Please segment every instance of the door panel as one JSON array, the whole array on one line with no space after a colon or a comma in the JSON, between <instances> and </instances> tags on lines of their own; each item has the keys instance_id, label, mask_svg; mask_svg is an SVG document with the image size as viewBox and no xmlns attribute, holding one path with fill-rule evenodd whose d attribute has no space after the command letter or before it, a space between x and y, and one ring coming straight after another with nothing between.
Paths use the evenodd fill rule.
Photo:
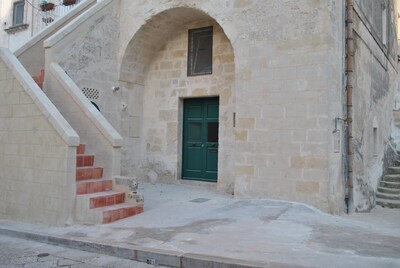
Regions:
<instances>
[{"instance_id":1,"label":"door panel","mask_svg":"<svg viewBox=\"0 0 400 268\"><path fill-rule=\"evenodd\" d=\"M203 99L188 99L184 101L184 111L183 150L183 163L182 178L193 180L217 181L218 167L218 131L219 125L218 121L219 115L219 98L205 98Z\"/></svg>"}]
</instances>

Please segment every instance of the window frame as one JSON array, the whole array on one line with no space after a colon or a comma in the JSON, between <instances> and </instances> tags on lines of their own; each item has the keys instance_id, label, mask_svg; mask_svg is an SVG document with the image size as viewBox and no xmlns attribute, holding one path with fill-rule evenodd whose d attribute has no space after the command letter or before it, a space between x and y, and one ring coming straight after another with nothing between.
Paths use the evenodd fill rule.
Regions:
<instances>
[{"instance_id":1,"label":"window frame","mask_svg":"<svg viewBox=\"0 0 400 268\"><path fill-rule=\"evenodd\" d=\"M211 75L213 72L213 26L208 26L206 27L196 28L188 30L188 45L187 64L187 76ZM193 65L192 67L192 62L195 54L195 50L193 49L192 48L194 35L199 32L205 31L209 29L211 33L210 51L211 52L210 59L210 70L196 73L194 69L195 69Z\"/></svg>"},{"instance_id":2,"label":"window frame","mask_svg":"<svg viewBox=\"0 0 400 268\"><path fill-rule=\"evenodd\" d=\"M13 3L13 17L12 26L16 26L25 24L24 23L25 11L25 2L24 0L20 0ZM19 12L17 12L19 8L22 8L22 19L21 21L17 21L18 17L17 18L18 13Z\"/></svg>"}]
</instances>

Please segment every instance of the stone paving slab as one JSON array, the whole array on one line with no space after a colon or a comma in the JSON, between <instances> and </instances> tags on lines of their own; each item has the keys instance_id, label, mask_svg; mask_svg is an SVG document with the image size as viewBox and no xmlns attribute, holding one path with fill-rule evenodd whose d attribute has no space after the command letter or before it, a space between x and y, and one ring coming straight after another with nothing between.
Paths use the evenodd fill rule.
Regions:
<instances>
[{"instance_id":1,"label":"stone paving slab","mask_svg":"<svg viewBox=\"0 0 400 268\"><path fill-rule=\"evenodd\" d=\"M304 204L272 200L248 200L236 198L200 188L183 185L144 184L139 191L145 194L145 212L134 217L105 225L76 225L60 228L38 226L4 221L0 221L0 233L93 252L142 261L154 260L158 264L176 267L350 267L400 267L400 226L396 223L399 210L379 210L378 216L385 221L375 220L373 212L360 218L329 215Z\"/></svg>"}]
</instances>

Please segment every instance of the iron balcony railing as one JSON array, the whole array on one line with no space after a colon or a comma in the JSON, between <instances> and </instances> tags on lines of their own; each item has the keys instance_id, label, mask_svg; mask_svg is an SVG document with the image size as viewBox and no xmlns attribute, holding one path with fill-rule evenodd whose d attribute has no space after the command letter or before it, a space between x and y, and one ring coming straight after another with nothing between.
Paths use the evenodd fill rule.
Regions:
<instances>
[{"instance_id":1,"label":"iron balcony railing","mask_svg":"<svg viewBox=\"0 0 400 268\"><path fill-rule=\"evenodd\" d=\"M52 23L54 21L62 17L66 14L71 10L76 7L76 5L85 0L76 0L76 3L72 5L68 5L68 6L63 5L63 0L57 0L52 2L56 5L55 6L53 10L43 11L39 6L36 11L37 17L36 25L37 25L36 29L36 33L42 30Z\"/></svg>"}]
</instances>

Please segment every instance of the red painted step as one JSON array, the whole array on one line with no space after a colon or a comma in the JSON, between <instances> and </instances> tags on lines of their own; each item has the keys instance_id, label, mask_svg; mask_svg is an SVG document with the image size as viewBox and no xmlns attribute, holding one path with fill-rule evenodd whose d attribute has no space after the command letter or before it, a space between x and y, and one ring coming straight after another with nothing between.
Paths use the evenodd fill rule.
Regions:
<instances>
[{"instance_id":1,"label":"red painted step","mask_svg":"<svg viewBox=\"0 0 400 268\"><path fill-rule=\"evenodd\" d=\"M109 223L128 217L141 213L144 211L143 204L119 204L111 206L99 208L96 209L103 211L103 223Z\"/></svg>"},{"instance_id":2,"label":"red painted step","mask_svg":"<svg viewBox=\"0 0 400 268\"><path fill-rule=\"evenodd\" d=\"M77 152L75 153L80 154L84 154L85 152L85 144L80 144L77 148Z\"/></svg>"},{"instance_id":3,"label":"red painted step","mask_svg":"<svg viewBox=\"0 0 400 268\"><path fill-rule=\"evenodd\" d=\"M93 166L94 164L94 155L77 155L76 166L79 167L84 167Z\"/></svg>"},{"instance_id":4,"label":"red painted step","mask_svg":"<svg viewBox=\"0 0 400 268\"><path fill-rule=\"evenodd\" d=\"M108 191L112 190L112 180L108 179L99 179L97 180L91 180L77 181L76 183L76 187L77 187L76 191L78 195L83 194L87 194L101 192Z\"/></svg>"},{"instance_id":5,"label":"red painted step","mask_svg":"<svg viewBox=\"0 0 400 268\"><path fill-rule=\"evenodd\" d=\"M39 87L43 90L44 77L45 73L44 69L42 68L41 67L39 75L35 76L32 77L34 81L38 84Z\"/></svg>"},{"instance_id":6,"label":"red painted step","mask_svg":"<svg viewBox=\"0 0 400 268\"><path fill-rule=\"evenodd\" d=\"M85 180L98 179L102 178L103 174L103 168L99 167L78 167L76 170L76 180L79 181Z\"/></svg>"},{"instance_id":7,"label":"red painted step","mask_svg":"<svg viewBox=\"0 0 400 268\"><path fill-rule=\"evenodd\" d=\"M105 192L101 192L90 194L84 195L89 198L89 206L92 210L92 208L97 208L101 207L110 206L123 203L125 202L125 193L123 192L112 191L109 191Z\"/></svg>"}]
</instances>

